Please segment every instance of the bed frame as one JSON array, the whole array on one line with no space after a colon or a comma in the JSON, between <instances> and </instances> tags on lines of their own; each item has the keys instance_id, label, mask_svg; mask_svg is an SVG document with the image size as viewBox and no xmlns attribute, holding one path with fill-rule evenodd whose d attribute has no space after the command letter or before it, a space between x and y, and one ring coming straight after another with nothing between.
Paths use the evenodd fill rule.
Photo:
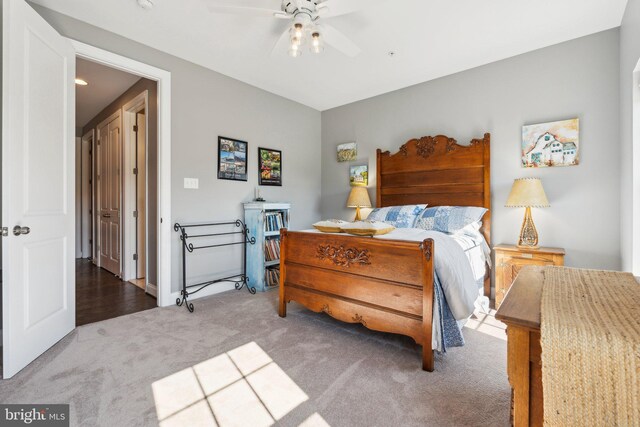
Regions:
<instances>
[{"instance_id":1,"label":"bed frame","mask_svg":"<svg viewBox=\"0 0 640 427\"><path fill-rule=\"evenodd\" d=\"M428 238L420 243L344 235L286 231L281 232L281 246L279 315L285 318L287 302L296 301L314 312L323 312L341 321L361 324L372 330L408 335L422 346L422 369L433 372L432 328L434 267L433 263L434 241ZM482 206L490 210L490 136L487 132L482 139L473 139L468 146L459 145L454 139L442 135L409 140L395 155L377 150L377 184L376 203L378 207L424 203L434 206ZM482 232L490 245L491 212L484 215ZM490 274L486 275L484 288L486 296L490 291Z\"/></svg>"}]
</instances>

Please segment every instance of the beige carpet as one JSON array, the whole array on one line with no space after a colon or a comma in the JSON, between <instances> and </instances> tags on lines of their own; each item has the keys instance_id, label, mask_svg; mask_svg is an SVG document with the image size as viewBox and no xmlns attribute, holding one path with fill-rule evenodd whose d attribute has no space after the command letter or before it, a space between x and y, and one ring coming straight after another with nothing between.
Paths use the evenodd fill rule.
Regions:
<instances>
[{"instance_id":1,"label":"beige carpet","mask_svg":"<svg viewBox=\"0 0 640 427\"><path fill-rule=\"evenodd\" d=\"M421 371L419 347L409 338L370 331L361 326L340 323L323 314L315 314L291 302L287 319L276 316L276 292L254 295L232 291L195 301L195 313L191 314L183 307L155 309L80 327L12 379L0 381L0 403L71 403L71 425L102 426L141 426L154 425L173 426L218 425L347 426L506 426L509 420L510 392L506 375L506 343L502 326L491 317L476 318L465 330L466 347L451 349L445 356L436 358L435 373Z\"/></svg>"}]
</instances>

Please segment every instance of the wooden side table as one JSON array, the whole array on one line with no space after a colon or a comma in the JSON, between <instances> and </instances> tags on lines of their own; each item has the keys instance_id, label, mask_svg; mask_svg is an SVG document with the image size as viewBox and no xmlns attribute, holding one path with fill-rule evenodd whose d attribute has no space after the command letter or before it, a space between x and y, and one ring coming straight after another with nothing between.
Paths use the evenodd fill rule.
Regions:
<instances>
[{"instance_id":1,"label":"wooden side table","mask_svg":"<svg viewBox=\"0 0 640 427\"><path fill-rule=\"evenodd\" d=\"M530 249L520 248L514 245L501 244L494 247L495 255L495 308L498 309L506 294L522 267L528 265L547 266L551 265L564 266L564 260L565 250L561 248L547 248L543 247L536 249Z\"/></svg>"}]
</instances>

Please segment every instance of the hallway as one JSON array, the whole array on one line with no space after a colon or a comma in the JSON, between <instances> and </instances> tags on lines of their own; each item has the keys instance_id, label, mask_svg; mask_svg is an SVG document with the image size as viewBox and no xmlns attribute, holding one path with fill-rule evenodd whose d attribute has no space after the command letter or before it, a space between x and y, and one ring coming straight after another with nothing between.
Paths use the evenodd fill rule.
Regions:
<instances>
[{"instance_id":1,"label":"hallway","mask_svg":"<svg viewBox=\"0 0 640 427\"><path fill-rule=\"evenodd\" d=\"M89 259L76 259L76 326L87 324L157 307L157 302L155 298L147 294L143 290L132 284L121 280L109 272L96 266Z\"/></svg>"}]
</instances>

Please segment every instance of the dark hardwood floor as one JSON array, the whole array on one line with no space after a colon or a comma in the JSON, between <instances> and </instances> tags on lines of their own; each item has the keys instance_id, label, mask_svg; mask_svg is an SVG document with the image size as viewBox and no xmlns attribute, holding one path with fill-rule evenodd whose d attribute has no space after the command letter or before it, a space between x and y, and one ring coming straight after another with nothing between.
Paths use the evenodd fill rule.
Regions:
<instances>
[{"instance_id":1,"label":"dark hardwood floor","mask_svg":"<svg viewBox=\"0 0 640 427\"><path fill-rule=\"evenodd\" d=\"M76 262L76 325L78 326L145 310L157 307L157 302L155 298L147 294L141 289L131 283L122 281L111 273L94 265L91 261L79 258Z\"/></svg>"}]
</instances>

